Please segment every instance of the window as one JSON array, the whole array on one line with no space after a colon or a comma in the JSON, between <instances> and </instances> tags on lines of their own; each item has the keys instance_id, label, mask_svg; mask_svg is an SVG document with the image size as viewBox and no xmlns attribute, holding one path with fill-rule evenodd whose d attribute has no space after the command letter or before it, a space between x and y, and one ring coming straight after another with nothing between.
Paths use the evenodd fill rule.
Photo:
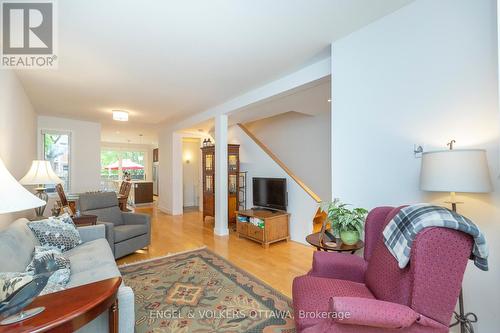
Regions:
<instances>
[{"instance_id":1,"label":"window","mask_svg":"<svg viewBox=\"0 0 500 333\"><path fill-rule=\"evenodd\" d=\"M141 151L131 151L107 148L101 150L101 189L112 190L116 188L116 182L123 179L125 174L129 175L131 180L145 180L145 152Z\"/></svg>"},{"instance_id":2,"label":"window","mask_svg":"<svg viewBox=\"0 0 500 333\"><path fill-rule=\"evenodd\" d=\"M57 176L63 180L63 185L66 191L70 191L70 159L71 133L67 132L44 130L42 132L42 140L43 159L50 161L52 167ZM47 192L55 192L55 185L46 185Z\"/></svg>"}]
</instances>

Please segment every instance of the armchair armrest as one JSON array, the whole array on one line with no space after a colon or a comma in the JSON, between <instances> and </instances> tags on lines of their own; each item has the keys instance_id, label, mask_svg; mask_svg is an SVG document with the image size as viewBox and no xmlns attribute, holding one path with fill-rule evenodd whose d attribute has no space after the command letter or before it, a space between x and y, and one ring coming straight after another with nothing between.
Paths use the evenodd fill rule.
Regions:
<instances>
[{"instance_id":1,"label":"armchair armrest","mask_svg":"<svg viewBox=\"0 0 500 333\"><path fill-rule=\"evenodd\" d=\"M105 227L102 225L93 225L91 226L86 226L78 227L77 229L79 233L83 243L84 243L101 238L105 238Z\"/></svg>"},{"instance_id":2,"label":"armchair armrest","mask_svg":"<svg viewBox=\"0 0 500 333\"><path fill-rule=\"evenodd\" d=\"M342 324L346 324L366 326L393 329L405 328L409 327L420 320L422 316L409 307L404 305L374 299L370 299L355 297L332 297L330 300L330 308L333 313L342 314L342 316L333 316L333 321Z\"/></svg>"},{"instance_id":3,"label":"armchair armrest","mask_svg":"<svg viewBox=\"0 0 500 333\"><path fill-rule=\"evenodd\" d=\"M309 273L310 275L318 277L331 278L363 283L366 269L367 267L367 263L363 258L356 255L340 253L336 253L316 251L313 256L313 262L312 269Z\"/></svg>"},{"instance_id":4,"label":"armchair armrest","mask_svg":"<svg viewBox=\"0 0 500 333\"><path fill-rule=\"evenodd\" d=\"M141 224L150 225L150 217L148 214L136 213L122 213L122 215L123 223L127 225L134 224Z\"/></svg>"},{"instance_id":5,"label":"armchair armrest","mask_svg":"<svg viewBox=\"0 0 500 333\"><path fill-rule=\"evenodd\" d=\"M99 221L98 220L97 225L103 225L105 228L105 238L106 238L111 249L114 255L114 224L111 222Z\"/></svg>"}]
</instances>

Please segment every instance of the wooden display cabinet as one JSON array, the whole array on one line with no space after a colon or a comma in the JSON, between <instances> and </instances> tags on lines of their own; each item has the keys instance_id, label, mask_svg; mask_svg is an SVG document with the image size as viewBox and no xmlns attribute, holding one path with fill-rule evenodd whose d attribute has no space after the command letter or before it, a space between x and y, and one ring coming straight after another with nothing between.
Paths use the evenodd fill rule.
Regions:
<instances>
[{"instance_id":1,"label":"wooden display cabinet","mask_svg":"<svg viewBox=\"0 0 500 333\"><path fill-rule=\"evenodd\" d=\"M215 146L211 145L211 146L202 147L202 161L203 183L203 222L206 216L210 216L215 217ZM239 145L233 144L228 144L228 223L232 224L236 223L236 215L235 211L239 208L239 200L238 196L239 188L239 183L238 178L240 165L239 156Z\"/></svg>"}]
</instances>

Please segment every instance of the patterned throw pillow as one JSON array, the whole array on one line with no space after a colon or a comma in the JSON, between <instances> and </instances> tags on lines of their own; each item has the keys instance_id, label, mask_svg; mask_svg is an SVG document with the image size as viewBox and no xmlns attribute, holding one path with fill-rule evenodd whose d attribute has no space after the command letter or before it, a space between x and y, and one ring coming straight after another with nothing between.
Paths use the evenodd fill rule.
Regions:
<instances>
[{"instance_id":1,"label":"patterned throw pillow","mask_svg":"<svg viewBox=\"0 0 500 333\"><path fill-rule=\"evenodd\" d=\"M17 290L28 283L32 281L33 275L28 274L23 272L24 273L18 272L0 272L0 302L6 299Z\"/></svg>"},{"instance_id":2,"label":"patterned throw pillow","mask_svg":"<svg viewBox=\"0 0 500 333\"><path fill-rule=\"evenodd\" d=\"M48 284L60 285L63 290L70 278L70 260L62 256L62 252L54 247L40 246L36 246L32 260L26 269L26 272L30 272L34 275L37 262L44 262L52 258L55 260L58 270L52 274L52 275L49 279Z\"/></svg>"},{"instance_id":3,"label":"patterned throw pillow","mask_svg":"<svg viewBox=\"0 0 500 333\"><path fill-rule=\"evenodd\" d=\"M82 241L78 231L71 218L68 214L64 214L58 217L50 217L47 219L39 221L32 221L27 224L30 229L31 229L42 246L48 246L55 247L64 252L73 248L82 243Z\"/></svg>"}]
</instances>

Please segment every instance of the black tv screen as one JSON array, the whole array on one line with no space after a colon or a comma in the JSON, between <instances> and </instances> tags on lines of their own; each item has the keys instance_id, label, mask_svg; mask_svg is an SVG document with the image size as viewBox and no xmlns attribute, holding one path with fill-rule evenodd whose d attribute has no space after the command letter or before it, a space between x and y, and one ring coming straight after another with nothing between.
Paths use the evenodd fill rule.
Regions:
<instances>
[{"instance_id":1,"label":"black tv screen","mask_svg":"<svg viewBox=\"0 0 500 333\"><path fill-rule=\"evenodd\" d=\"M264 207L279 210L286 211L287 201L287 196L286 179L282 178L253 178L253 206Z\"/></svg>"}]
</instances>

